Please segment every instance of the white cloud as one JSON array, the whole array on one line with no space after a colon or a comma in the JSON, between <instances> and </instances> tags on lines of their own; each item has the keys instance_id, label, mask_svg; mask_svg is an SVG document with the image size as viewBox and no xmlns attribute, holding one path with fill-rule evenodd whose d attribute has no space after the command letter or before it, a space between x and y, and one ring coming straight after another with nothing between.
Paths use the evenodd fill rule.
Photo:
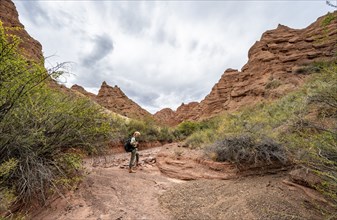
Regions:
<instances>
[{"instance_id":1,"label":"white cloud","mask_svg":"<svg viewBox=\"0 0 337 220\"><path fill-rule=\"evenodd\" d=\"M220 78L224 70L228 68L240 69L247 61L248 51L255 41L259 40L264 31L276 28L279 23L295 28L304 28L332 9L326 5L324 1L229 1L163 2L147 1L143 2L133 1L128 2L116 1L14 1L19 12L21 21L32 36L41 42L45 56L57 55L47 60L51 63L66 61L74 62L72 71L74 75L67 77L65 83L68 87L75 83L84 86L88 91L97 92L102 82L106 81L110 85L118 85L129 97L148 110L153 113L165 107L177 108L182 102L199 101L209 93L212 87Z\"/></svg>"}]
</instances>

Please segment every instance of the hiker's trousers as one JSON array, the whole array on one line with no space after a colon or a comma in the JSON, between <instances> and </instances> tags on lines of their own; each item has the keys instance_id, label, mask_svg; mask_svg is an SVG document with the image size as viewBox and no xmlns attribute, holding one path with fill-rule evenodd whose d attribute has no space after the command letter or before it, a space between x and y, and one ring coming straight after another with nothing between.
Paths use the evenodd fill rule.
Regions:
<instances>
[{"instance_id":1,"label":"hiker's trousers","mask_svg":"<svg viewBox=\"0 0 337 220\"><path fill-rule=\"evenodd\" d=\"M134 148L131 153L130 163L129 164L129 168L132 168L133 164L134 166L135 160L136 158L136 164L138 164L139 160L139 156L138 149L136 148Z\"/></svg>"}]
</instances>

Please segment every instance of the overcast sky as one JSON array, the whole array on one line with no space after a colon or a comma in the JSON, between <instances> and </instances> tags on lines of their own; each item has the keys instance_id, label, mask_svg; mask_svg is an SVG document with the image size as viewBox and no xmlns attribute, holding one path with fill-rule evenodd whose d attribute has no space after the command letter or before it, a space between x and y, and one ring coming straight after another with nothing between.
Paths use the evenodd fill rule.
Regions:
<instances>
[{"instance_id":1,"label":"overcast sky","mask_svg":"<svg viewBox=\"0 0 337 220\"><path fill-rule=\"evenodd\" d=\"M49 57L45 65L54 65L58 62L71 61L71 74L60 80L68 87L78 83L90 92L97 93L103 81L112 86L117 85L125 92L127 96L152 113L168 106L174 110L183 102L200 101L205 97L227 68L241 69L248 60L247 56L249 48L260 39L263 32L276 28L279 23L299 30L306 27L333 8L326 5L325 0L297 1L293 0L289 1L186 1L109 1L89 0L57 1L47 0L41 1L13 0L19 13L19 18L29 33L42 44L44 56Z\"/></svg>"}]
</instances>

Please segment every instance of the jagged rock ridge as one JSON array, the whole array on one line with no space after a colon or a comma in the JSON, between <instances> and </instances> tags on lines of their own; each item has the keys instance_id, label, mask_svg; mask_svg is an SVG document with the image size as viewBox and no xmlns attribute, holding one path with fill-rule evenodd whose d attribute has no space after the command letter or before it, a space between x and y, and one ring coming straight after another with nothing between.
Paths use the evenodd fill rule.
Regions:
<instances>
[{"instance_id":1,"label":"jagged rock ridge","mask_svg":"<svg viewBox=\"0 0 337 220\"><path fill-rule=\"evenodd\" d=\"M24 28L24 27L20 22L18 13L14 4L11 0L1 0L0 3L0 19L2 22L4 27L12 28L12 30L8 31L9 33L14 34L19 37L22 41L19 45L22 51L22 55L23 53L27 58L32 59L36 61L43 61L42 47L40 43L36 40L31 37Z\"/></svg>"},{"instance_id":2,"label":"jagged rock ridge","mask_svg":"<svg viewBox=\"0 0 337 220\"><path fill-rule=\"evenodd\" d=\"M117 86L111 87L104 81L102 84L100 89L97 95L87 92L83 87L76 85L72 85L71 89L80 93L88 97L102 106L111 111L116 113L130 118L141 119L148 117L152 117L152 115L126 96L122 90Z\"/></svg>"},{"instance_id":3,"label":"jagged rock ridge","mask_svg":"<svg viewBox=\"0 0 337 220\"><path fill-rule=\"evenodd\" d=\"M198 106L200 104L197 102L192 102L187 104L183 103L178 107L176 111L173 111L173 110L169 108L165 108L161 110L154 114L154 118L161 122L162 123L168 125L173 126L185 120L185 118L194 119L195 119L192 110Z\"/></svg>"},{"instance_id":4,"label":"jagged rock ridge","mask_svg":"<svg viewBox=\"0 0 337 220\"><path fill-rule=\"evenodd\" d=\"M210 117L225 111L232 111L244 106L252 105L262 100L278 98L295 89L302 84L306 77L305 72L305 66L318 61L334 59L337 49L337 10L333 14L329 14L321 17L315 22L306 28L302 29L292 29L283 25L279 25L276 29L267 31L262 35L261 40L256 42L250 49L248 53L249 61L242 67L241 71L231 69L227 69L221 77L218 83L216 83L209 94L199 103L186 111L182 112L177 110L174 114L167 109L156 112L155 117L159 120L165 122L171 125L177 124L184 120L196 120ZM324 25L324 20L333 15L335 17L329 25ZM172 115L170 120L168 120L168 111Z\"/></svg>"}]
</instances>

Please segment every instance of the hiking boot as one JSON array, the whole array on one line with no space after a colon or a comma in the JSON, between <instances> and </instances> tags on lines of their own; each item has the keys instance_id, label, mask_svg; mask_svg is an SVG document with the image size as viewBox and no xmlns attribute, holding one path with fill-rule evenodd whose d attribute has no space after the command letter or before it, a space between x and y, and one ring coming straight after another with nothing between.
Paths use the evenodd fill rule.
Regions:
<instances>
[{"instance_id":1,"label":"hiking boot","mask_svg":"<svg viewBox=\"0 0 337 220\"><path fill-rule=\"evenodd\" d=\"M135 173L137 172L131 169L129 169L129 173Z\"/></svg>"}]
</instances>

